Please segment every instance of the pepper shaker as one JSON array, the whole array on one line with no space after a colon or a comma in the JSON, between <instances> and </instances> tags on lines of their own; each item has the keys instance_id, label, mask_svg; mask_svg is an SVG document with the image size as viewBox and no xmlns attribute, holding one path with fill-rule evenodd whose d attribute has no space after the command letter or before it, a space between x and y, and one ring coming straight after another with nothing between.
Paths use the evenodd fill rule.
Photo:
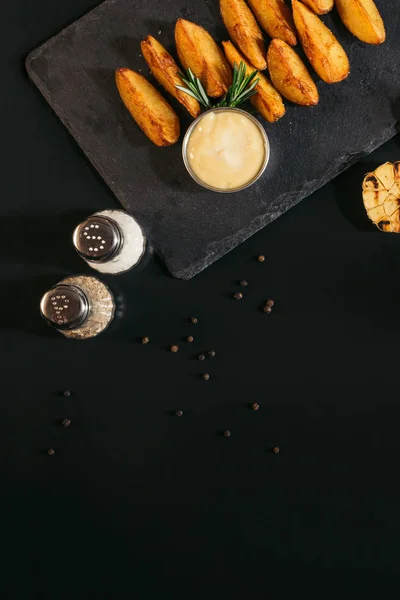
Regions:
<instances>
[{"instance_id":1,"label":"pepper shaker","mask_svg":"<svg viewBox=\"0 0 400 600\"><path fill-rule=\"evenodd\" d=\"M91 276L72 276L62 280L42 296L40 306L41 314L48 323L67 337L75 339L86 339L94 337L106 329L114 317L115 307L113 295L107 286L96 278Z\"/></svg>"},{"instance_id":2,"label":"pepper shaker","mask_svg":"<svg viewBox=\"0 0 400 600\"><path fill-rule=\"evenodd\" d=\"M73 244L78 253L87 263L91 267L100 272L108 274L120 274L128 271L138 264L143 256L146 245L146 240L140 227L134 218L123 210L105 210L92 215L76 227L73 234Z\"/></svg>"}]
</instances>

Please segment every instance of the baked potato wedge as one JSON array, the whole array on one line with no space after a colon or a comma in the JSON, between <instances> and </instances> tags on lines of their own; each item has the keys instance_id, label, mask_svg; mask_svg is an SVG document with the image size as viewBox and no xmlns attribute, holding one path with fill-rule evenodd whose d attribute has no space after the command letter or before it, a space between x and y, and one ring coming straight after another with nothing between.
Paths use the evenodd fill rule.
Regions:
<instances>
[{"instance_id":1,"label":"baked potato wedge","mask_svg":"<svg viewBox=\"0 0 400 600\"><path fill-rule=\"evenodd\" d=\"M183 19L178 19L175 29L175 39L178 56L182 66L186 69L190 68L195 76L199 78L205 88L208 95L212 97L219 97L225 94L232 82L232 71L222 51L208 32L199 25Z\"/></svg>"},{"instance_id":2,"label":"baked potato wedge","mask_svg":"<svg viewBox=\"0 0 400 600\"><path fill-rule=\"evenodd\" d=\"M331 11L334 5L334 0L303 0L306 5L315 13L320 15L325 14Z\"/></svg>"},{"instance_id":3,"label":"baked potato wedge","mask_svg":"<svg viewBox=\"0 0 400 600\"><path fill-rule=\"evenodd\" d=\"M383 43L387 37L383 20L373 0L336 0L336 6L341 19L346 27L352 34L365 43L378 45Z\"/></svg>"},{"instance_id":4,"label":"baked potato wedge","mask_svg":"<svg viewBox=\"0 0 400 600\"><path fill-rule=\"evenodd\" d=\"M285 107L283 103L282 98L278 91L274 88L266 76L262 73L258 73L259 82L256 87L257 93L249 99L254 108L269 122L273 123L282 117L285 113ZM242 61L246 67L246 75L249 75L254 69L240 52L235 47L230 40L222 43L227 58L233 69L235 63L239 66Z\"/></svg>"},{"instance_id":5,"label":"baked potato wedge","mask_svg":"<svg viewBox=\"0 0 400 600\"><path fill-rule=\"evenodd\" d=\"M150 140L157 146L168 146L173 144L178 141L180 134L180 123L178 117L170 105L156 89L140 74L127 68L121 68L116 71L116 84L122 100L128 110L135 121Z\"/></svg>"},{"instance_id":6,"label":"baked potato wedge","mask_svg":"<svg viewBox=\"0 0 400 600\"><path fill-rule=\"evenodd\" d=\"M259 23L271 38L281 39L291 46L297 45L297 37L291 10L283 0L248 0L250 7Z\"/></svg>"},{"instance_id":7,"label":"baked potato wedge","mask_svg":"<svg viewBox=\"0 0 400 600\"><path fill-rule=\"evenodd\" d=\"M339 82L347 78L350 72L350 64L346 53L330 29L328 29L318 16L298 0L292 0L293 15L299 38L308 59L316 72L323 81L330 84Z\"/></svg>"},{"instance_id":8,"label":"baked potato wedge","mask_svg":"<svg viewBox=\"0 0 400 600\"><path fill-rule=\"evenodd\" d=\"M260 70L266 69L265 49L265 45L262 33L250 9L244 0L220 0L220 7L222 18L230 36L235 43L253 66Z\"/></svg>"},{"instance_id":9,"label":"baked potato wedge","mask_svg":"<svg viewBox=\"0 0 400 600\"><path fill-rule=\"evenodd\" d=\"M180 69L173 58L157 39L149 35L141 43L141 48L143 56L157 81L163 86L165 90L169 93L183 105L194 118L200 115L201 109L199 102L194 98L178 89L176 85L182 86L182 80L179 75Z\"/></svg>"},{"instance_id":10,"label":"baked potato wedge","mask_svg":"<svg viewBox=\"0 0 400 600\"><path fill-rule=\"evenodd\" d=\"M273 39L269 46L267 54L267 61L269 74L273 84L280 93L287 99L296 104L307 106L315 106L319 101L319 96L317 88L308 71L305 65L299 56L286 42L278 39Z\"/></svg>"}]
</instances>

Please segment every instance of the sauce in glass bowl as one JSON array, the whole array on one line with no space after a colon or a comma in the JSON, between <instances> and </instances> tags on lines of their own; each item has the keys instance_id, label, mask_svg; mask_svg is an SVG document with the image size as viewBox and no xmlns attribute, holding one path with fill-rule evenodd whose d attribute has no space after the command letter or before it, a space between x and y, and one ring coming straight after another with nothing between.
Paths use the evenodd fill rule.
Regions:
<instances>
[{"instance_id":1,"label":"sauce in glass bowl","mask_svg":"<svg viewBox=\"0 0 400 600\"><path fill-rule=\"evenodd\" d=\"M211 109L199 117L188 130L185 137L183 147L183 155L186 167L195 181L204 187L221 192L229 192L238 191L252 184L260 177L268 162L269 156L269 142L264 130L257 120L243 110L231 108Z\"/></svg>"}]
</instances>

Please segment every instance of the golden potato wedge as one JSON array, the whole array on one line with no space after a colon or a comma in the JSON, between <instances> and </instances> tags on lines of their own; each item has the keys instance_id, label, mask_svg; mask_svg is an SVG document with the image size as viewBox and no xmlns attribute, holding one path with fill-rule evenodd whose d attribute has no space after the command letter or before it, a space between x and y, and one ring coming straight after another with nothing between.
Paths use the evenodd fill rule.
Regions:
<instances>
[{"instance_id":1,"label":"golden potato wedge","mask_svg":"<svg viewBox=\"0 0 400 600\"><path fill-rule=\"evenodd\" d=\"M315 106L319 101L319 96L317 88L302 60L294 50L282 40L275 39L271 41L267 54L267 59L268 69L272 83L284 97L294 103L305 106Z\"/></svg>"},{"instance_id":2,"label":"golden potato wedge","mask_svg":"<svg viewBox=\"0 0 400 600\"><path fill-rule=\"evenodd\" d=\"M267 32L270 37L280 39L292 46L297 45L297 37L291 11L284 0L248 0L251 9L262 28Z\"/></svg>"},{"instance_id":3,"label":"golden potato wedge","mask_svg":"<svg viewBox=\"0 0 400 600\"><path fill-rule=\"evenodd\" d=\"M250 9L244 0L220 0L220 7L222 18L230 36L251 64L259 70L263 70L266 68L265 47L263 36L261 31Z\"/></svg>"},{"instance_id":4,"label":"golden potato wedge","mask_svg":"<svg viewBox=\"0 0 400 600\"><path fill-rule=\"evenodd\" d=\"M334 0L303 0L304 4L306 4L311 10L317 14L321 15L327 13L331 11L334 5Z\"/></svg>"},{"instance_id":5,"label":"golden potato wedge","mask_svg":"<svg viewBox=\"0 0 400 600\"><path fill-rule=\"evenodd\" d=\"M272 123L276 121L285 114L285 107L283 103L282 98L278 91L274 88L268 79L264 74L260 73L257 76L260 80L255 89L259 92L250 98L250 102L255 108L268 122ZM254 69L230 41L222 42L227 59L232 67L232 69L235 63L239 66L241 61L246 65L246 74L249 75Z\"/></svg>"},{"instance_id":6,"label":"golden potato wedge","mask_svg":"<svg viewBox=\"0 0 400 600\"><path fill-rule=\"evenodd\" d=\"M383 43L387 37L383 20L373 0L336 0L336 6L342 21L352 34L362 41L366 43L378 45Z\"/></svg>"},{"instance_id":7,"label":"golden potato wedge","mask_svg":"<svg viewBox=\"0 0 400 600\"><path fill-rule=\"evenodd\" d=\"M175 39L178 56L182 66L186 69L190 68L196 77L200 79L205 88L208 95L212 97L219 97L225 94L232 82L232 71L222 51L208 32L199 25L183 19L178 19L175 29Z\"/></svg>"},{"instance_id":8,"label":"golden potato wedge","mask_svg":"<svg viewBox=\"0 0 400 600\"><path fill-rule=\"evenodd\" d=\"M196 99L176 88L176 85L183 85L182 79L179 75L180 69L173 58L157 39L149 35L141 43L141 48L143 56L156 79L164 88L168 92L182 104L194 118L200 115L201 109L199 102Z\"/></svg>"},{"instance_id":9,"label":"golden potato wedge","mask_svg":"<svg viewBox=\"0 0 400 600\"><path fill-rule=\"evenodd\" d=\"M339 82L348 77L350 70L350 64L346 53L334 35L324 24L319 17L303 4L297 0L292 0L293 15L299 38L308 59L320 78L327 83L334 83Z\"/></svg>"},{"instance_id":10,"label":"golden potato wedge","mask_svg":"<svg viewBox=\"0 0 400 600\"><path fill-rule=\"evenodd\" d=\"M156 89L141 75L127 68L121 68L116 71L116 84L122 100L133 118L149 139L158 146L168 146L173 144L178 141L180 134L180 125L178 117L170 105Z\"/></svg>"}]
</instances>

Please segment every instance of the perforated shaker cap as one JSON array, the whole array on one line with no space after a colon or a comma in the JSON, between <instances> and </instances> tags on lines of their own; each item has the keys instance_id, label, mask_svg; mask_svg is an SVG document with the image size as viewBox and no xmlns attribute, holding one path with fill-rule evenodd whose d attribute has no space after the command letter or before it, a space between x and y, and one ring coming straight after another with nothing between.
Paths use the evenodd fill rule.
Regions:
<instances>
[{"instance_id":1,"label":"perforated shaker cap","mask_svg":"<svg viewBox=\"0 0 400 600\"><path fill-rule=\"evenodd\" d=\"M118 253L121 248L123 240L122 234L118 225L114 220L107 217L93 215L77 226L73 234L73 243L78 253L86 260L92 262L106 262L112 259Z\"/></svg>"},{"instance_id":2,"label":"perforated shaker cap","mask_svg":"<svg viewBox=\"0 0 400 600\"><path fill-rule=\"evenodd\" d=\"M87 297L81 289L73 285L66 285L62 284L56 286L49 291L45 293L41 300L40 307L42 315L49 324L60 330L77 329L85 322L89 312L89 302Z\"/></svg>"}]
</instances>

